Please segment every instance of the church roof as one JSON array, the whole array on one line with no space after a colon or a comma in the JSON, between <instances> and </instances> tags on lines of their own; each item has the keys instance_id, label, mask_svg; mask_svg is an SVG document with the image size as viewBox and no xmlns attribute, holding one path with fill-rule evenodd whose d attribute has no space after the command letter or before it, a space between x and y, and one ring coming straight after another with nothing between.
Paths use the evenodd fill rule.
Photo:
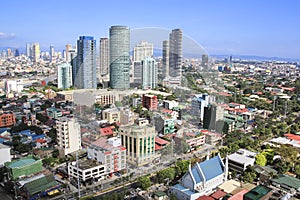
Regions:
<instances>
[{"instance_id":1,"label":"church roof","mask_svg":"<svg viewBox=\"0 0 300 200\"><path fill-rule=\"evenodd\" d=\"M224 173L224 165L221 160L219 156L215 156L215 157L200 163L196 163L191 170L191 174L193 177L196 183L197 184L203 182L204 180L207 181L212 179Z\"/></svg>"},{"instance_id":2,"label":"church roof","mask_svg":"<svg viewBox=\"0 0 300 200\"><path fill-rule=\"evenodd\" d=\"M202 171L205 177L206 181L207 181L216 177L224 173L224 167L221 160L219 156L216 156L199 164Z\"/></svg>"}]
</instances>

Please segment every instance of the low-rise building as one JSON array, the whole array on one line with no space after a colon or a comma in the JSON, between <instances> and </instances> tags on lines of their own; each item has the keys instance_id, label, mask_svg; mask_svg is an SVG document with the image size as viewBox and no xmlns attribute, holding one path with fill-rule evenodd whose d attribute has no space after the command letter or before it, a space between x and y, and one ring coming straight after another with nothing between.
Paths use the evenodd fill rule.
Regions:
<instances>
[{"instance_id":1,"label":"low-rise building","mask_svg":"<svg viewBox=\"0 0 300 200\"><path fill-rule=\"evenodd\" d=\"M7 146L0 143L0 166L2 166L7 162L11 162L11 160L10 147Z\"/></svg>"},{"instance_id":2,"label":"low-rise building","mask_svg":"<svg viewBox=\"0 0 300 200\"><path fill-rule=\"evenodd\" d=\"M106 173L105 166L106 165L101 164L98 162L94 160L80 160L79 159L78 164L75 162L69 163L68 168L68 172L69 176L74 178L77 179L79 175L79 179L83 181L94 180L99 180L104 179Z\"/></svg>"},{"instance_id":3,"label":"low-rise building","mask_svg":"<svg viewBox=\"0 0 300 200\"><path fill-rule=\"evenodd\" d=\"M26 199L30 200L34 199L38 199L45 196L51 196L59 192L60 185L55 179L53 175L53 174L48 173L50 174L41 174L24 179L20 180L16 182L16 190L18 194L22 196Z\"/></svg>"},{"instance_id":4,"label":"low-rise building","mask_svg":"<svg viewBox=\"0 0 300 200\"><path fill-rule=\"evenodd\" d=\"M272 189L265 186L259 185L258 186L254 188L248 192L244 194L243 200L266 200L270 198L272 194Z\"/></svg>"},{"instance_id":5,"label":"low-rise building","mask_svg":"<svg viewBox=\"0 0 300 200\"><path fill-rule=\"evenodd\" d=\"M16 123L16 118L13 112L1 112L0 115L0 128L3 127L10 127L15 125Z\"/></svg>"},{"instance_id":6,"label":"low-rise building","mask_svg":"<svg viewBox=\"0 0 300 200\"><path fill-rule=\"evenodd\" d=\"M120 122L120 110L116 108L112 108L114 109L107 109L102 111L102 120L106 120L109 121L107 122L111 124L113 123Z\"/></svg>"},{"instance_id":7,"label":"low-rise building","mask_svg":"<svg viewBox=\"0 0 300 200\"><path fill-rule=\"evenodd\" d=\"M294 192L300 192L300 179L287 175L283 174L279 175L277 176L279 177L271 179L271 184L281 190L285 190L285 191L293 193Z\"/></svg>"},{"instance_id":8,"label":"low-rise building","mask_svg":"<svg viewBox=\"0 0 300 200\"><path fill-rule=\"evenodd\" d=\"M237 172L241 173L244 171L245 171L247 166L253 166L255 162L256 153L249 151L245 149L239 149L237 152L230 155L228 155L228 163L229 169Z\"/></svg>"},{"instance_id":9,"label":"low-rise building","mask_svg":"<svg viewBox=\"0 0 300 200\"><path fill-rule=\"evenodd\" d=\"M95 160L101 163L105 166L106 170L106 173L112 173L127 169L126 168L126 149L125 147L121 145L121 138L115 137L113 137L108 139L104 138L100 138L88 146L87 153L88 151L88 158L91 159Z\"/></svg>"},{"instance_id":10,"label":"low-rise building","mask_svg":"<svg viewBox=\"0 0 300 200\"><path fill-rule=\"evenodd\" d=\"M170 192L175 195L178 199L182 199L195 200L201 196L209 194L216 188L227 180L228 170L227 164L224 164L220 156L219 155L200 163L196 163L193 167L189 166L189 170L181 179L180 183L170 188Z\"/></svg>"},{"instance_id":11,"label":"low-rise building","mask_svg":"<svg viewBox=\"0 0 300 200\"><path fill-rule=\"evenodd\" d=\"M8 170L9 177L13 180L15 180L21 177L25 177L29 175L35 174L42 171L43 169L42 164L42 160L37 160L30 156L27 156L29 157L19 159L11 162L6 162L5 165Z\"/></svg>"},{"instance_id":12,"label":"low-rise building","mask_svg":"<svg viewBox=\"0 0 300 200\"><path fill-rule=\"evenodd\" d=\"M120 126L119 131L119 133L121 136L122 145L126 147L127 151L127 162L132 164L136 166L140 166L145 165L150 163L156 158L155 155L155 138L156 134L155 127L150 125L144 125L140 126L136 124L132 125L124 126Z\"/></svg>"},{"instance_id":13,"label":"low-rise building","mask_svg":"<svg viewBox=\"0 0 300 200\"><path fill-rule=\"evenodd\" d=\"M142 99L142 103L143 107L147 108L150 111L154 111L158 109L158 101L157 96L148 94L144 95L143 95Z\"/></svg>"},{"instance_id":14,"label":"low-rise building","mask_svg":"<svg viewBox=\"0 0 300 200\"><path fill-rule=\"evenodd\" d=\"M57 118L62 117L62 111L54 107L50 107L52 108L47 108L46 113L47 111L47 116L52 118L57 119Z\"/></svg>"}]
</instances>

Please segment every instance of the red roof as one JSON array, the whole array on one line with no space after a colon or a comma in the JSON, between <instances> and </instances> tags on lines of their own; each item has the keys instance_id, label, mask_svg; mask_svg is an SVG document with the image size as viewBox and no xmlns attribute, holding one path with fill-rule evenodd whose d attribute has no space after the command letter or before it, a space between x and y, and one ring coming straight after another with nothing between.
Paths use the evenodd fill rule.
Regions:
<instances>
[{"instance_id":1,"label":"red roof","mask_svg":"<svg viewBox=\"0 0 300 200\"><path fill-rule=\"evenodd\" d=\"M85 128L81 128L81 133L85 133L90 131L89 130Z\"/></svg>"},{"instance_id":2,"label":"red roof","mask_svg":"<svg viewBox=\"0 0 300 200\"><path fill-rule=\"evenodd\" d=\"M161 146L157 144L155 144L155 151L162 149L162 146Z\"/></svg>"},{"instance_id":3,"label":"red roof","mask_svg":"<svg viewBox=\"0 0 300 200\"><path fill-rule=\"evenodd\" d=\"M211 197L206 195L204 195L200 197L195 200L213 200L215 199Z\"/></svg>"},{"instance_id":4,"label":"red roof","mask_svg":"<svg viewBox=\"0 0 300 200\"><path fill-rule=\"evenodd\" d=\"M171 143L158 137L155 137L155 143L159 144L160 145L166 145Z\"/></svg>"},{"instance_id":5,"label":"red roof","mask_svg":"<svg viewBox=\"0 0 300 200\"><path fill-rule=\"evenodd\" d=\"M289 139L293 140L300 141L300 136L299 135L289 134L285 134L283 135Z\"/></svg>"},{"instance_id":6,"label":"red roof","mask_svg":"<svg viewBox=\"0 0 300 200\"><path fill-rule=\"evenodd\" d=\"M101 128L100 131L100 135L103 136L113 135L113 132L111 127L103 127L105 128Z\"/></svg>"},{"instance_id":7,"label":"red roof","mask_svg":"<svg viewBox=\"0 0 300 200\"><path fill-rule=\"evenodd\" d=\"M214 193L209 196L213 197L215 199L219 199L227 195L227 193L221 190L219 190Z\"/></svg>"},{"instance_id":8,"label":"red roof","mask_svg":"<svg viewBox=\"0 0 300 200\"><path fill-rule=\"evenodd\" d=\"M219 92L219 95L224 96L231 96L233 95L225 92Z\"/></svg>"},{"instance_id":9,"label":"red roof","mask_svg":"<svg viewBox=\"0 0 300 200\"><path fill-rule=\"evenodd\" d=\"M244 189L234 195L228 198L228 200L242 200L244 195L245 194L249 191L246 189Z\"/></svg>"},{"instance_id":10,"label":"red roof","mask_svg":"<svg viewBox=\"0 0 300 200\"><path fill-rule=\"evenodd\" d=\"M48 142L46 140L42 139L41 140L40 138L35 141L38 143L43 143Z\"/></svg>"}]
</instances>

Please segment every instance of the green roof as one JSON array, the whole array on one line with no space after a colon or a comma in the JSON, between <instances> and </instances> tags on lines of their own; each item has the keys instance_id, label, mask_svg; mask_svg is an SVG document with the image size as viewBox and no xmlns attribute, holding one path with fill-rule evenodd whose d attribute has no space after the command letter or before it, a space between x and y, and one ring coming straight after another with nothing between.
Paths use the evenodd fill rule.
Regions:
<instances>
[{"instance_id":1,"label":"green roof","mask_svg":"<svg viewBox=\"0 0 300 200\"><path fill-rule=\"evenodd\" d=\"M155 196L160 197L166 196L166 193L161 191L158 191L154 193Z\"/></svg>"},{"instance_id":2,"label":"green roof","mask_svg":"<svg viewBox=\"0 0 300 200\"><path fill-rule=\"evenodd\" d=\"M278 178L271 179L271 181L277 183L281 185L285 185L291 187L291 188L295 188L297 191L300 187L300 179L298 179L294 177L283 174L281 175L279 175Z\"/></svg>"},{"instance_id":3,"label":"green roof","mask_svg":"<svg viewBox=\"0 0 300 200\"><path fill-rule=\"evenodd\" d=\"M8 167L13 169L14 168L18 168L28 165L30 165L36 162L38 160L36 160L32 158L25 158L23 159L22 159L12 162L9 164L8 163Z\"/></svg>"},{"instance_id":4,"label":"green roof","mask_svg":"<svg viewBox=\"0 0 300 200\"><path fill-rule=\"evenodd\" d=\"M270 192L272 189L269 188L261 185L260 185L256 187L251 190L244 195L244 199L251 200L259 200Z\"/></svg>"},{"instance_id":5,"label":"green roof","mask_svg":"<svg viewBox=\"0 0 300 200\"><path fill-rule=\"evenodd\" d=\"M56 186L58 186L58 184L55 180L53 175L50 174L50 175L45 176L38 179L37 179L25 184L24 187L28 192L31 195L37 194L38 193L43 192Z\"/></svg>"}]
</instances>

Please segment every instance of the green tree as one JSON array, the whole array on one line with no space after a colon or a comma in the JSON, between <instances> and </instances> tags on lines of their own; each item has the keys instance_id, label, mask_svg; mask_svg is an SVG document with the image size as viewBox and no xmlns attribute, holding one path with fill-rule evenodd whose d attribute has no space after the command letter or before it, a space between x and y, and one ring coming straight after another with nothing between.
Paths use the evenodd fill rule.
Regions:
<instances>
[{"instance_id":1,"label":"green tree","mask_svg":"<svg viewBox=\"0 0 300 200\"><path fill-rule=\"evenodd\" d=\"M179 160L181 161L177 161L175 164L175 168L176 174L178 176L180 176L187 172L189 167L189 161L187 160Z\"/></svg>"},{"instance_id":2,"label":"green tree","mask_svg":"<svg viewBox=\"0 0 300 200\"><path fill-rule=\"evenodd\" d=\"M298 178L300 178L300 164L299 163L295 166L295 170L294 171Z\"/></svg>"},{"instance_id":3,"label":"green tree","mask_svg":"<svg viewBox=\"0 0 300 200\"><path fill-rule=\"evenodd\" d=\"M267 162L267 160L264 154L260 153L261 154L256 155L255 163L258 165L263 166L265 166Z\"/></svg>"},{"instance_id":4,"label":"green tree","mask_svg":"<svg viewBox=\"0 0 300 200\"><path fill-rule=\"evenodd\" d=\"M58 149L54 149L52 153L52 157L57 158L59 155L59 150Z\"/></svg>"},{"instance_id":5,"label":"green tree","mask_svg":"<svg viewBox=\"0 0 300 200\"><path fill-rule=\"evenodd\" d=\"M170 181L174 180L175 176L176 173L174 168L169 168L162 170L158 172L157 171L157 176L160 183L162 183L166 181L168 179Z\"/></svg>"},{"instance_id":6,"label":"green tree","mask_svg":"<svg viewBox=\"0 0 300 200\"><path fill-rule=\"evenodd\" d=\"M51 130L50 128L50 131L46 133L48 137L52 138L51 139L51 142L54 143L56 143L57 137L57 132L56 128L52 128Z\"/></svg>"},{"instance_id":7,"label":"green tree","mask_svg":"<svg viewBox=\"0 0 300 200\"><path fill-rule=\"evenodd\" d=\"M36 119L43 123L47 122L49 118L49 117L40 113L37 113L36 115Z\"/></svg>"},{"instance_id":8,"label":"green tree","mask_svg":"<svg viewBox=\"0 0 300 200\"><path fill-rule=\"evenodd\" d=\"M144 177L139 177L137 180L137 182L139 186L140 187L144 190L146 190L151 186L151 182L149 177L147 176L142 176Z\"/></svg>"}]
</instances>

